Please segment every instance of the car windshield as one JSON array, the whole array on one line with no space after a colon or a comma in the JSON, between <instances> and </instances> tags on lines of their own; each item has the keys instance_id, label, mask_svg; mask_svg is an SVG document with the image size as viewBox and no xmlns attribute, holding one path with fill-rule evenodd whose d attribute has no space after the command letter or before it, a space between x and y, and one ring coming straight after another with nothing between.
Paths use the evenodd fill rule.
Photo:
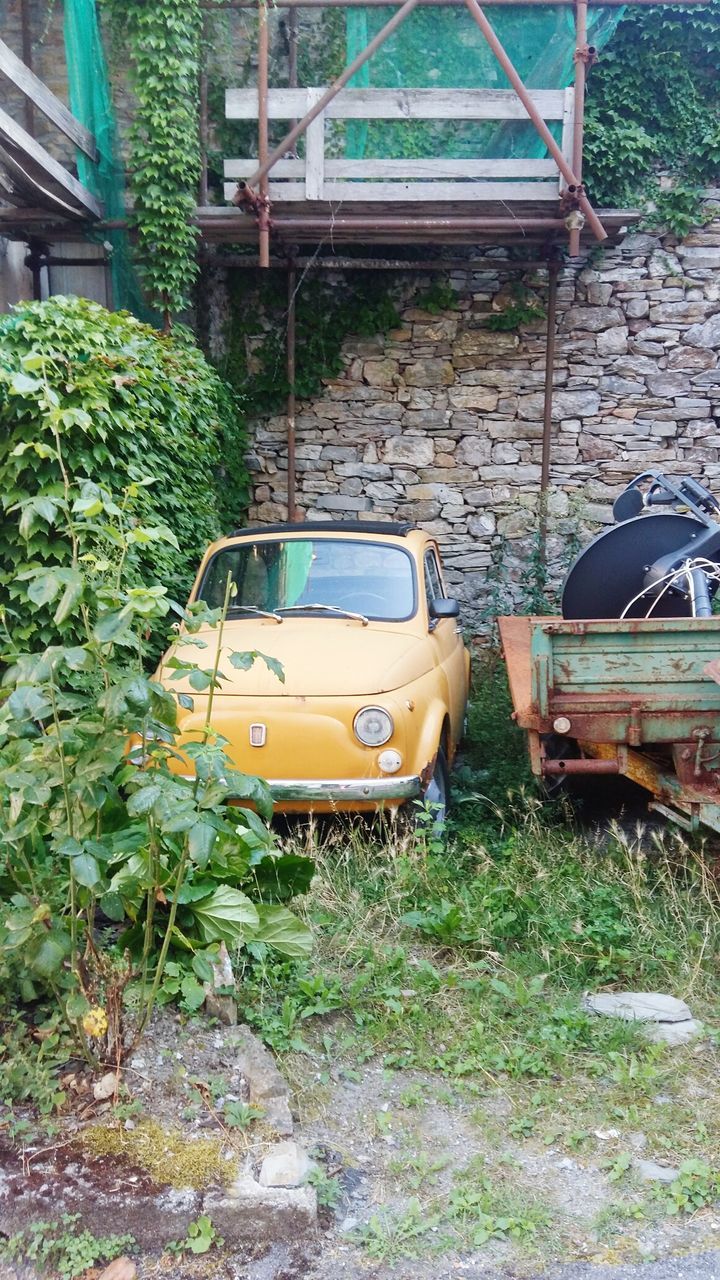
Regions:
<instances>
[{"instance_id":1,"label":"car windshield","mask_svg":"<svg viewBox=\"0 0 720 1280\"><path fill-rule=\"evenodd\" d=\"M279 612L283 610L323 605L358 613L377 620L401 621L415 613L415 578L412 559L404 550L387 544L326 538L314 539L309 537L241 543L223 548L209 562L197 596L215 608L223 604L228 574L237 588L230 607L230 613L239 616L245 608L249 617L258 611ZM317 616L334 617L333 612L317 610Z\"/></svg>"}]
</instances>

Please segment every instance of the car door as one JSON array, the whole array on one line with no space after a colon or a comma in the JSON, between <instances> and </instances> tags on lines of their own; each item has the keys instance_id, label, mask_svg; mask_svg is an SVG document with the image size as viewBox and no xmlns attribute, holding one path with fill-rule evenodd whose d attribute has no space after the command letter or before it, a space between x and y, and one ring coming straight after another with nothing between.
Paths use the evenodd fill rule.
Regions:
<instances>
[{"instance_id":1,"label":"car door","mask_svg":"<svg viewBox=\"0 0 720 1280\"><path fill-rule=\"evenodd\" d=\"M431 544L424 552L424 584L428 610L429 632L437 653L437 659L446 676L453 749L462 736L468 693L468 656L462 638L462 631L459 618L432 619L429 613L430 600L441 598L448 598L437 549Z\"/></svg>"}]
</instances>

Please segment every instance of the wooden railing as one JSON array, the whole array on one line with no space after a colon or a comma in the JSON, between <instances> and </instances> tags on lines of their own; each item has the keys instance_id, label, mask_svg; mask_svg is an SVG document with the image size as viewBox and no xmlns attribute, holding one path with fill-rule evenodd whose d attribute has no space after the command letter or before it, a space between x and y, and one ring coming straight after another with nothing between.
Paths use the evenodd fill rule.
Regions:
<instances>
[{"instance_id":1,"label":"wooden railing","mask_svg":"<svg viewBox=\"0 0 720 1280\"><path fill-rule=\"evenodd\" d=\"M520 158L456 159L435 158L347 159L326 156L325 120L483 121L500 122L529 120L525 108L512 90L388 89L343 89L307 128L304 157L277 160L269 173L269 197L273 202L508 201L557 201L562 184L556 163L551 159ZM534 90L530 95L546 121L562 121L562 153L570 162L572 155L574 90ZM303 117L325 91L319 87L271 89L268 96L268 119L288 121ZM255 121L259 112L256 88L226 90L226 118ZM256 158L227 159L224 164L225 186L226 199L231 199L238 180L249 178L257 168Z\"/></svg>"},{"instance_id":2,"label":"wooden railing","mask_svg":"<svg viewBox=\"0 0 720 1280\"><path fill-rule=\"evenodd\" d=\"M0 191L12 200L15 186L19 191L30 190L38 203L60 212L101 216L104 209L95 196L6 111L0 108L0 159L8 174L13 190ZM98 157L94 137L72 114L65 105L5 43L0 40L0 72L17 88L76 146L95 163Z\"/></svg>"}]
</instances>

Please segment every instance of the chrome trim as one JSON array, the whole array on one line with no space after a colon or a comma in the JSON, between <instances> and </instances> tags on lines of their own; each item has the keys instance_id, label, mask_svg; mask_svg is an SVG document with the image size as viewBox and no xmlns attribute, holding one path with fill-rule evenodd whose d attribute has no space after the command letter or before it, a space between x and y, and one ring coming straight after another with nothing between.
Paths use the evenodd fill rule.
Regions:
<instances>
[{"instance_id":1,"label":"chrome trim","mask_svg":"<svg viewBox=\"0 0 720 1280\"><path fill-rule=\"evenodd\" d=\"M418 796L421 792L420 776L398 776L380 778L319 780L309 779L268 779L267 784L276 802L310 800L334 802L351 801L400 801Z\"/></svg>"}]
</instances>

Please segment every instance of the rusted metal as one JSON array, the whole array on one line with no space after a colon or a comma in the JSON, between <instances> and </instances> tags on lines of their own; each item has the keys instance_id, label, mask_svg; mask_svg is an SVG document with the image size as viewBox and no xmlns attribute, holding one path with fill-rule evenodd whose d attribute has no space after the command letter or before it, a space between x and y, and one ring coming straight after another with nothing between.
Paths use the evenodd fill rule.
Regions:
<instances>
[{"instance_id":1,"label":"rusted metal","mask_svg":"<svg viewBox=\"0 0 720 1280\"><path fill-rule=\"evenodd\" d=\"M291 151L298 139L356 73L385 42L394 32L417 5L420 0L405 0L401 7L368 44L332 83L318 101L288 133L283 140L268 157L260 161L258 169L247 181L251 188L265 178L275 162Z\"/></svg>"},{"instance_id":2,"label":"rusted metal","mask_svg":"<svg viewBox=\"0 0 720 1280\"><path fill-rule=\"evenodd\" d=\"M298 12L297 7L293 6L288 10L287 30L288 38L288 87L298 87ZM297 144L292 147L292 155L297 157ZM297 121L293 119L289 122L291 127L294 127Z\"/></svg>"},{"instance_id":3,"label":"rusted metal","mask_svg":"<svg viewBox=\"0 0 720 1280\"><path fill-rule=\"evenodd\" d=\"M41 301L43 296L42 287L42 270L46 264L49 251L49 246L44 242L36 237L30 237L28 241L28 252L24 260L25 267L30 271L32 278L33 301Z\"/></svg>"},{"instance_id":4,"label":"rusted metal","mask_svg":"<svg viewBox=\"0 0 720 1280\"><path fill-rule=\"evenodd\" d=\"M543 776L558 775L620 774L620 763L617 757L613 759L578 758L556 759L551 759L543 757L541 766Z\"/></svg>"},{"instance_id":5,"label":"rusted metal","mask_svg":"<svg viewBox=\"0 0 720 1280\"><path fill-rule=\"evenodd\" d=\"M473 273L497 270L498 259L489 257L484 259L445 258L441 257L416 259L349 257L318 257L314 255L309 257L298 256L294 259L296 267L304 271L337 271L370 270L400 272L433 271L465 271ZM199 260L218 266L229 266L242 269L258 269L259 263L257 256L201 250ZM548 264L546 259L503 260L503 272L514 270L523 272L546 268ZM269 267L287 270L287 259L278 257L271 257Z\"/></svg>"},{"instance_id":6,"label":"rusted metal","mask_svg":"<svg viewBox=\"0 0 720 1280\"><path fill-rule=\"evenodd\" d=\"M334 218L329 215L291 216L272 216L273 229L295 232L305 229L325 233L335 230L381 230L399 232L416 230L432 232L445 229L450 231L469 232L482 230L515 231L520 234L525 230L558 230L564 228L564 222L560 219L549 217L478 217L454 215L431 217L344 215Z\"/></svg>"},{"instance_id":7,"label":"rusted metal","mask_svg":"<svg viewBox=\"0 0 720 1280\"><path fill-rule=\"evenodd\" d=\"M267 174L268 170L268 99L269 77L269 36L267 16L267 5L264 0L260 0L258 7L258 155L260 167L258 174L259 186L258 233L260 267L265 268L269 267L270 218ZM246 184L252 188L253 182Z\"/></svg>"},{"instance_id":8,"label":"rusted metal","mask_svg":"<svg viewBox=\"0 0 720 1280\"><path fill-rule=\"evenodd\" d=\"M586 79L587 23L587 0L576 0L575 9L576 47L574 58L575 64L575 83L573 141L573 162L572 166L578 182L582 183L585 90ZM580 229L572 225L569 234L569 256L577 257L580 251Z\"/></svg>"},{"instance_id":9,"label":"rusted metal","mask_svg":"<svg viewBox=\"0 0 720 1280\"><path fill-rule=\"evenodd\" d=\"M477 0L465 0L465 4L483 34L510 83L520 99L531 120L570 189L577 196L578 206L598 241L603 241L609 237L583 190L581 180L567 162L553 136L532 100L523 82Z\"/></svg>"},{"instance_id":10,"label":"rusted metal","mask_svg":"<svg viewBox=\"0 0 720 1280\"><path fill-rule=\"evenodd\" d=\"M707 3L707 0L589 0L590 7L622 7L626 5L659 6L671 5L682 8L691 8ZM399 0L303 0L303 7L312 9L323 8L387 7L393 7ZM254 9L259 0L201 0L200 8L213 11ZM536 8L552 3L565 7L573 7L575 0L485 0L485 4L492 7L518 6ZM465 0L417 0L420 7L459 7ZM296 0L276 0L275 8L290 8Z\"/></svg>"},{"instance_id":11,"label":"rusted metal","mask_svg":"<svg viewBox=\"0 0 720 1280\"><path fill-rule=\"evenodd\" d=\"M288 462L287 487L288 520L294 523L297 519L296 494L296 393L295 389L296 377L296 309L297 275L295 265L292 261L288 264L287 277L287 294L288 298L286 344L286 366L288 390L287 399L287 458Z\"/></svg>"}]
</instances>

